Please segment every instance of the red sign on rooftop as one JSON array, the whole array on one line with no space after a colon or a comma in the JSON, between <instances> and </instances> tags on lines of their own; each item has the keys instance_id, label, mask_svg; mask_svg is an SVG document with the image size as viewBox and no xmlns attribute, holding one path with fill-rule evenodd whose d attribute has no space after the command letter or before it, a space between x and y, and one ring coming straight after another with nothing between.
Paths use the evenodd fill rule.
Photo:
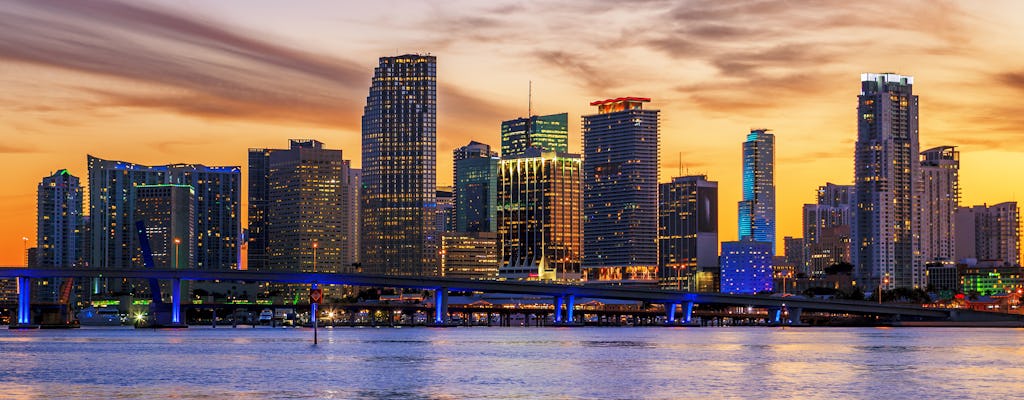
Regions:
<instances>
[{"instance_id":1,"label":"red sign on rooftop","mask_svg":"<svg viewBox=\"0 0 1024 400\"><path fill-rule=\"evenodd\" d=\"M642 103L646 102L650 102L651 98L635 97L621 97L619 98L594 101L589 104L592 106L598 106L598 114L605 114L628 110L637 110L642 109Z\"/></svg>"},{"instance_id":2,"label":"red sign on rooftop","mask_svg":"<svg viewBox=\"0 0 1024 400\"><path fill-rule=\"evenodd\" d=\"M609 99L594 101L590 103L591 106L595 106L614 103L621 102L650 102L651 100L650 98L638 97L618 97L620 98Z\"/></svg>"}]
</instances>

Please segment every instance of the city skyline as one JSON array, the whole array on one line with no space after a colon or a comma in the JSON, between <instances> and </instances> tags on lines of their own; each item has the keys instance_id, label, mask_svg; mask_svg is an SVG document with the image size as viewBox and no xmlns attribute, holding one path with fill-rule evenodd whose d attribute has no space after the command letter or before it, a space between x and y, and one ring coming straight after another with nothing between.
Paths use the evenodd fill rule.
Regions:
<instances>
[{"instance_id":1,"label":"city skyline","mask_svg":"<svg viewBox=\"0 0 1024 400\"><path fill-rule=\"evenodd\" d=\"M298 135L323 141L350 154L360 151L358 113L377 57L420 50L438 56L438 155L473 140L497 146L500 120L527 114L526 81L534 80L533 105L536 115L568 111L570 148L580 149L580 119L593 99L635 94L654 98L652 107L662 110L664 127L660 181L667 182L678 168L676 153L683 152L685 168L720 182L720 205L739 201L739 169L735 148L747 129L769 125L777 131L778 237L801 235L800 205L813 201L812 189L827 182L852 183L855 83L860 73L891 71L916 77L915 94L921 94L921 149L950 144L961 150L963 206L1015 200L1015 183L1024 181L1015 135L1020 117L1009 100L1024 87L1024 75L1017 65L999 61L1014 50L1023 29L1011 24L1019 4L993 3L971 11L966 4L943 3L931 8L909 2L892 6L922 16L879 23L852 18L846 28L863 28L865 38L890 34L915 45L890 47L872 61L857 56L868 45L841 39L844 28L776 30L740 49L727 46L750 40L756 27L737 27L733 18L762 16L792 24L826 21L844 12L866 11L867 5L806 6L805 15L787 15L787 7L725 4L696 9L655 2L636 12L615 8L606 15L620 40L628 40L618 54L647 54L638 61L613 61L596 53L605 34L589 39L583 26L575 35L539 30L535 39L513 34L493 45L482 44L508 27L505 22L467 16L488 14L477 8L463 13L436 9L432 16L473 30L479 37L453 39L436 30L420 39L411 35L424 28L396 29L400 22L416 21L416 6L367 34L381 37L361 43L359 35L343 42L305 39L329 36L328 18L352 13L349 22L373 20L378 11L362 9L318 10L325 16L302 28L260 28L267 19L304 20L311 10L282 11L263 5L224 19L214 8L241 9L230 3L212 5L207 11L175 9L170 5L102 3L71 4L58 8L16 2L2 12L11 25L0 29L0 61L7 69L2 167L21 172L0 182L9 191L0 198L0 218L7 222L0 232L0 265L20 265L24 237L35 238L34 191L39 178L66 167L75 176L86 176L85 153L150 165L189 163L212 165L245 165L245 148L273 146ZM100 37L149 38L162 45L127 55L134 47L108 42L92 55L38 39L68 36L83 29ZM506 43L519 55L519 40L533 46L539 39L559 40L527 50L541 56L519 72L494 67L508 59L482 55ZM241 74L203 68L185 56L206 60L226 55L217 49L225 46L245 51L228 58L228 66L246 66ZM548 10L554 16L581 11L564 5L536 6L495 5L514 17ZM657 15L666 28L626 35L625 27L647 13ZM189 43L135 22L120 24L118 18L148 21L196 40ZM438 156L438 185L451 185L451 159ZM668 67L681 59L695 76L677 80ZM775 92L772 103L747 99L764 90ZM733 226L735 215L722 212L722 226ZM559 49L567 40L581 44L571 52ZM733 233L723 229L720 241L734 240ZM792 119L794 109L813 118ZM31 35L40 29L52 29L49 35ZM678 41L667 38L674 30L680 33ZM690 28L680 26L697 19L699 23ZM40 20L39 27L25 25Z\"/></svg>"}]
</instances>

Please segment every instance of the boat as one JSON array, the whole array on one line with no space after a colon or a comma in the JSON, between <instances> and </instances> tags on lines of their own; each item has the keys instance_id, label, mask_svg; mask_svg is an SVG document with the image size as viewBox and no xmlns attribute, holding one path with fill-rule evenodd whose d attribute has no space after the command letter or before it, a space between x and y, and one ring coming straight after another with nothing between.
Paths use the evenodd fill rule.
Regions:
<instances>
[{"instance_id":1,"label":"boat","mask_svg":"<svg viewBox=\"0 0 1024 400\"><path fill-rule=\"evenodd\" d=\"M121 326L122 324L120 313L116 307L87 307L77 313L77 318L81 326Z\"/></svg>"}]
</instances>

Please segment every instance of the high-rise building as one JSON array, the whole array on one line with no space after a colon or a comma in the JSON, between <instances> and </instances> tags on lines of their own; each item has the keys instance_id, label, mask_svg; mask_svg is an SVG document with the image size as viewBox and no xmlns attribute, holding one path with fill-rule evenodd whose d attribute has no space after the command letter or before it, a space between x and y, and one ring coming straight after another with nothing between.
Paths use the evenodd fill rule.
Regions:
<instances>
[{"instance_id":1,"label":"high-rise building","mask_svg":"<svg viewBox=\"0 0 1024 400\"><path fill-rule=\"evenodd\" d=\"M749 236L739 241L722 243L721 260L721 292L733 294L753 294L773 291L773 260L771 243L754 241Z\"/></svg>"},{"instance_id":2,"label":"high-rise building","mask_svg":"<svg viewBox=\"0 0 1024 400\"><path fill-rule=\"evenodd\" d=\"M920 210L922 216L920 228L921 255L923 262L944 261L953 261L955 257L955 216L959 203L959 187L958 183L959 153L953 146L942 146L923 151L920 158L921 176L923 187Z\"/></svg>"},{"instance_id":3,"label":"high-rise building","mask_svg":"<svg viewBox=\"0 0 1024 400\"><path fill-rule=\"evenodd\" d=\"M468 233L459 232L443 234L441 241L441 263L440 274L444 277L471 279L497 279L499 270L499 256L496 232L474 232Z\"/></svg>"},{"instance_id":4,"label":"high-rise building","mask_svg":"<svg viewBox=\"0 0 1024 400\"><path fill-rule=\"evenodd\" d=\"M455 198L456 232L495 232L497 228L496 208L497 194L497 168L499 159L496 152L491 151L488 145L472 141L468 145L458 148L454 152L454 192Z\"/></svg>"},{"instance_id":5,"label":"high-rise building","mask_svg":"<svg viewBox=\"0 0 1024 400\"><path fill-rule=\"evenodd\" d=\"M658 275L661 286L680 290L701 291L695 278L699 273L718 269L718 183L707 179L705 175L675 177L671 182L659 184L659 271Z\"/></svg>"},{"instance_id":6,"label":"high-rise building","mask_svg":"<svg viewBox=\"0 0 1024 400\"><path fill-rule=\"evenodd\" d=\"M138 248L132 219L135 213L136 185L175 184L192 186L195 192L194 200L196 241L195 269L236 269L239 265L239 242L241 238L240 217L240 166L211 167L195 164L174 164L158 166L148 166L125 162L101 159L89 155L88 159L89 171L89 199L91 242L91 266L103 268L123 268L133 266L134 250Z\"/></svg>"},{"instance_id":7,"label":"high-rise building","mask_svg":"<svg viewBox=\"0 0 1024 400\"><path fill-rule=\"evenodd\" d=\"M500 275L510 279L575 280L581 278L580 261L582 253L582 230L581 161L578 155L552 152L542 152L536 148L529 148L522 156L502 159L499 164L498 207L498 241L501 253Z\"/></svg>"},{"instance_id":8,"label":"high-rise building","mask_svg":"<svg viewBox=\"0 0 1024 400\"><path fill-rule=\"evenodd\" d=\"M434 274L437 263L436 235L434 213L436 206L436 58L432 56L407 54L393 57L381 57L374 73L362 119L362 171L363 195L362 258L363 270L367 272L406 275L423 275Z\"/></svg>"},{"instance_id":9,"label":"high-rise building","mask_svg":"<svg viewBox=\"0 0 1024 400\"><path fill-rule=\"evenodd\" d=\"M195 228L196 224L195 191L191 185L160 184L156 185L140 185L135 187L136 192L134 214L134 221L142 221L144 224L155 268L186 269L194 269L196 265L197 236ZM141 243L136 251L136 264L142 264Z\"/></svg>"},{"instance_id":10,"label":"high-rise building","mask_svg":"<svg viewBox=\"0 0 1024 400\"><path fill-rule=\"evenodd\" d=\"M924 265L920 258L920 228L919 197L917 191L920 174L918 116L918 96L913 94L913 77L889 73L879 74L868 73L861 76L861 90L858 100L858 134L855 157L856 219L852 231L852 254L855 279L868 287L874 287L875 283L888 282L887 288L923 288L927 283Z\"/></svg>"},{"instance_id":11,"label":"high-rise building","mask_svg":"<svg viewBox=\"0 0 1024 400\"><path fill-rule=\"evenodd\" d=\"M825 268L838 263L850 262L850 230L853 223L856 197L854 187L850 185L838 185L831 183L827 183L817 189L817 204L807 204L803 205L804 263L799 270L812 278L823 278Z\"/></svg>"},{"instance_id":12,"label":"high-rise building","mask_svg":"<svg viewBox=\"0 0 1024 400\"><path fill-rule=\"evenodd\" d=\"M456 231L456 220L454 191L453 187L447 186L438 187L436 194L435 224L435 228L439 235L448 232L452 232Z\"/></svg>"},{"instance_id":13,"label":"high-rise building","mask_svg":"<svg viewBox=\"0 0 1024 400\"><path fill-rule=\"evenodd\" d=\"M804 238L797 238L786 236L788 237L784 237L784 264L788 265L793 267L796 273L802 273L806 274L805 268L806 262L805 258L806 254L806 246Z\"/></svg>"},{"instance_id":14,"label":"high-rise building","mask_svg":"<svg viewBox=\"0 0 1024 400\"><path fill-rule=\"evenodd\" d=\"M981 205L970 207L959 208L956 214L955 254L957 260L974 260L991 264L1014 266L1020 265L1020 213L1016 202L1005 202L991 206Z\"/></svg>"},{"instance_id":15,"label":"high-rise building","mask_svg":"<svg viewBox=\"0 0 1024 400\"><path fill-rule=\"evenodd\" d=\"M502 134L501 155L504 158L522 155L528 148L537 148L543 151L568 152L568 117L566 113L541 116L531 116L527 118L519 118L502 122L501 127Z\"/></svg>"},{"instance_id":16,"label":"high-rise building","mask_svg":"<svg viewBox=\"0 0 1024 400\"><path fill-rule=\"evenodd\" d=\"M747 136L747 140L743 143L742 198L738 205L738 231L739 238L751 237L755 241L772 243L772 253L775 253L775 237L776 227L774 169L774 134L766 129L753 129Z\"/></svg>"},{"instance_id":17,"label":"high-rise building","mask_svg":"<svg viewBox=\"0 0 1024 400\"><path fill-rule=\"evenodd\" d=\"M354 272L361 272L361 254L362 220L361 207L362 203L361 196L363 188L361 169L350 168L348 176L348 205L347 209L348 219L348 245L350 255L350 259L346 261L348 264L356 267Z\"/></svg>"},{"instance_id":18,"label":"high-rise building","mask_svg":"<svg viewBox=\"0 0 1024 400\"><path fill-rule=\"evenodd\" d=\"M65 168L45 178L38 184L37 200L37 243L39 258L36 262L40 267L71 267L80 265L83 260L80 250L83 203L83 190L78 177L73 176Z\"/></svg>"},{"instance_id":19,"label":"high-rise building","mask_svg":"<svg viewBox=\"0 0 1024 400\"><path fill-rule=\"evenodd\" d=\"M317 246L317 270L325 272L353 272L358 250L356 237L359 222L353 215L358 187L353 186L350 162L344 159L342 150L325 149L321 141L292 139L288 149L249 149L250 167L249 268L253 270L296 271L313 271L313 243Z\"/></svg>"},{"instance_id":20,"label":"high-rise building","mask_svg":"<svg viewBox=\"0 0 1024 400\"><path fill-rule=\"evenodd\" d=\"M583 154L584 242L582 266L588 280L613 281L640 281L653 282L657 279L658 247L659 110L643 109L643 103L650 102L648 98L625 97L591 102L591 106L598 106L597 114L583 116L582 128Z\"/></svg>"}]
</instances>

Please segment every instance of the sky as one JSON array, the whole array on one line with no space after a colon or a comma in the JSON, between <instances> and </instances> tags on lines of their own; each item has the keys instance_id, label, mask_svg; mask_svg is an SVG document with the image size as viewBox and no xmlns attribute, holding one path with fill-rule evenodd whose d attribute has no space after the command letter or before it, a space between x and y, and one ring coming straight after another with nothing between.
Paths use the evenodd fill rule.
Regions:
<instances>
[{"instance_id":1,"label":"sky","mask_svg":"<svg viewBox=\"0 0 1024 400\"><path fill-rule=\"evenodd\" d=\"M652 97L647 107L661 110L661 182L681 174L706 174L720 185L720 240L734 240L741 185L741 143L751 128L771 128L776 135L777 237L801 236L801 204L814 202L816 188L828 182L851 184L860 73L891 72L915 76L915 93L920 97L920 149L943 145L959 146L962 205L1012 201L1024 176L1024 46L1024 1L679 1L669 0L562 2L536 1L370 1L96 1L0 0L0 238L0 265L24 265L23 247L35 246L36 190L40 179L63 167L86 182L86 154L144 164L190 163L245 166L247 148L285 147L289 138L315 138L360 164L360 118L377 58L409 53L432 53L438 60L438 184L451 184L452 150L473 140L500 145L500 121L527 115L528 83L532 81L534 114L570 113L570 151L580 151L580 116L596 112L590 101L625 96Z\"/></svg>"}]
</instances>

